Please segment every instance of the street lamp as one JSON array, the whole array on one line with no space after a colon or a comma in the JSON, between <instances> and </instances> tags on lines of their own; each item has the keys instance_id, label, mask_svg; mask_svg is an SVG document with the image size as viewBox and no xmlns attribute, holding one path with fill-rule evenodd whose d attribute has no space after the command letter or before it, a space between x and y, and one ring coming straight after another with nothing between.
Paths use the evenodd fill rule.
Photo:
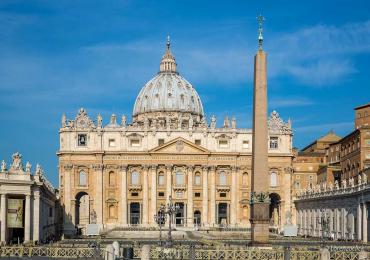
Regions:
<instances>
[{"instance_id":1,"label":"street lamp","mask_svg":"<svg viewBox=\"0 0 370 260\"><path fill-rule=\"evenodd\" d=\"M154 218L155 222L159 225L160 233L160 238L159 245L162 246L162 227L164 224L166 220L165 207L162 203L159 210L157 215L156 213L154 216Z\"/></svg>"}]
</instances>

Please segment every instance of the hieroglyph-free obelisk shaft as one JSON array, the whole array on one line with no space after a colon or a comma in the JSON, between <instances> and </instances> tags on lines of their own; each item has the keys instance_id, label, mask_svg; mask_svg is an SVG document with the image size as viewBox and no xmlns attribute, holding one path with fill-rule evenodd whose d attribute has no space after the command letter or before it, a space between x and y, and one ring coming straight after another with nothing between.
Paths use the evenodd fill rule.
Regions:
<instances>
[{"instance_id":1,"label":"hieroglyph-free obelisk shaft","mask_svg":"<svg viewBox=\"0 0 370 260\"><path fill-rule=\"evenodd\" d=\"M251 232L252 242L263 243L268 242L269 236L269 198L268 191L269 187L268 168L268 140L267 117L267 84L266 61L266 55L262 48L263 37L262 36L262 27L263 17L260 16L258 19L260 23L259 36L259 49L254 59L254 94L253 117L253 139L252 162L252 178L251 209Z\"/></svg>"}]
</instances>

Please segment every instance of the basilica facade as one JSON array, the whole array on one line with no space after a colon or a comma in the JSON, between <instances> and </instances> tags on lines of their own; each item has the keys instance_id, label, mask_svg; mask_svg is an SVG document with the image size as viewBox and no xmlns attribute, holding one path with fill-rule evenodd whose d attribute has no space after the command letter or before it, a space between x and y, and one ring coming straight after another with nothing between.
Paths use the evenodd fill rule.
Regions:
<instances>
[{"instance_id":1,"label":"basilica facade","mask_svg":"<svg viewBox=\"0 0 370 260\"><path fill-rule=\"evenodd\" d=\"M194 87L178 73L175 59L171 52L169 40L160 64L160 71L143 86L136 99L131 122L123 115L118 118L113 113L108 124L104 124L101 116L97 115L96 120L91 119L85 109L80 109L75 119L68 119L63 115L60 131L59 168L60 198L64 214L64 234L72 234L80 227L83 231L87 224L95 223L99 225L101 231L117 227L137 226L142 227L156 227L154 216L161 205L169 202L170 198L180 209L173 220L176 227L210 229L220 227L250 228L250 206L252 146L252 129L237 128L236 118L226 118L219 125L214 115L207 122L200 97ZM291 198L292 168L292 130L290 121L284 122L276 111L272 111L268 120L268 131L269 135L268 154L270 206L270 227L281 230L285 222L285 215L293 210Z\"/></svg>"}]
</instances>

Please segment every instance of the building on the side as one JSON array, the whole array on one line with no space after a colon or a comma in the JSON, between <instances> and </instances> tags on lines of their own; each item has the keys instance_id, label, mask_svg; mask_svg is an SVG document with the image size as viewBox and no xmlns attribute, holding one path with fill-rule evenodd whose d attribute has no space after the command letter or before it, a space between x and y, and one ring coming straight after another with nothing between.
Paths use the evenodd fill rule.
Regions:
<instances>
[{"instance_id":1,"label":"building on the side","mask_svg":"<svg viewBox=\"0 0 370 260\"><path fill-rule=\"evenodd\" d=\"M1 244L16 243L38 243L57 237L57 230L56 215L58 214L55 210L57 199L56 191L52 185L45 177L43 170L38 163L34 173L31 172L31 165L28 161L23 167L22 159L22 155L17 152L12 155L12 162L8 169L5 160L1 161L0 176L0 236Z\"/></svg>"},{"instance_id":2,"label":"building on the side","mask_svg":"<svg viewBox=\"0 0 370 260\"><path fill-rule=\"evenodd\" d=\"M207 122L200 97L194 87L180 75L168 40L166 51L161 60L159 73L145 84L138 95L133 109L132 122L128 122L124 115L118 120L116 115L112 115L108 124L104 125L100 114L94 122L84 109L80 109L75 119L69 120L63 115L60 131L59 168L60 197L64 213L64 235L73 235L77 227L84 232L87 224L92 223L98 224L101 230L108 230L114 227L136 226L141 227L156 227L154 217L160 205L168 202L170 195L180 208L174 219L177 228L197 226L206 229L221 227L250 227L250 197L252 144L252 129L239 129L235 118L225 118L219 127L215 115ZM284 122L276 111L270 114L268 121L269 140L268 159L271 206L270 210L271 226L280 229L284 225L286 212L292 211L291 195L292 149L292 130L290 121Z\"/></svg>"},{"instance_id":3,"label":"building on the side","mask_svg":"<svg viewBox=\"0 0 370 260\"><path fill-rule=\"evenodd\" d=\"M325 164L321 165L317 174L317 183L314 187L309 187L299 193L294 202L296 209L296 218L299 234L309 236L320 236L331 237L335 239L359 240L365 242L369 241L370 237L369 213L370 203L370 186L367 181L370 176L370 134L369 117L364 113L368 111L369 104L355 108L355 130L339 140L330 144L326 147Z\"/></svg>"}]
</instances>

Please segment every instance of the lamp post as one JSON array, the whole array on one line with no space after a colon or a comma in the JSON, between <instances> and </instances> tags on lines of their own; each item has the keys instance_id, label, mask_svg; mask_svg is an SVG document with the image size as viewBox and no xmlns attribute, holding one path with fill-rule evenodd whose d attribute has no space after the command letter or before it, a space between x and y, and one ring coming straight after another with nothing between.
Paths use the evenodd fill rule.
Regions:
<instances>
[{"instance_id":1,"label":"lamp post","mask_svg":"<svg viewBox=\"0 0 370 260\"><path fill-rule=\"evenodd\" d=\"M160 238L159 245L162 246L162 227L164 224L166 220L165 206L163 204L161 205L160 206L160 210L159 208L158 214L156 214L154 215L154 219L159 226L160 232Z\"/></svg>"}]
</instances>

